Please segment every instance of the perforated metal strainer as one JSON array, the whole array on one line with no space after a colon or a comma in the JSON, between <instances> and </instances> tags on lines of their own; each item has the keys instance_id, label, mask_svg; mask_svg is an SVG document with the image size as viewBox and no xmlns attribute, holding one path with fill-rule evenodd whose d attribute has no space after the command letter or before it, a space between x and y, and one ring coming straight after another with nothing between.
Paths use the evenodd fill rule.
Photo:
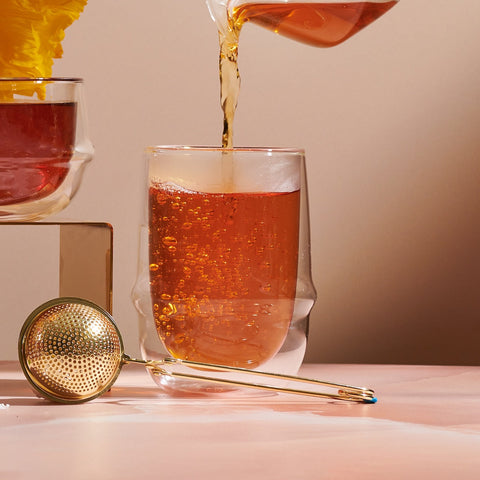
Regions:
<instances>
[{"instance_id":1,"label":"perforated metal strainer","mask_svg":"<svg viewBox=\"0 0 480 480\"><path fill-rule=\"evenodd\" d=\"M20 334L19 345L19 359L26 377L37 391L47 398L68 403L76 403L92 399L107 391L117 378L124 360L124 347L120 333L110 315L97 306L86 301L74 298L61 298L45 303L32 312L25 322Z\"/></svg>"},{"instance_id":2,"label":"perforated metal strainer","mask_svg":"<svg viewBox=\"0 0 480 480\"><path fill-rule=\"evenodd\" d=\"M26 320L21 330L18 345L20 362L26 378L40 395L54 401L64 403L80 403L96 398L109 390L117 378L123 365L130 363L142 363L155 374L199 380L220 384L231 385L281 392L368 403L375 403L374 391L368 389L310 379L219 365L196 362L167 357L158 361L141 360L133 359L125 354L121 335L111 315L100 307L86 300L69 297L64 297L49 301L35 309ZM316 385L338 389L336 393L321 392L274 386L172 371L168 371L163 367L179 365L215 371L234 372Z\"/></svg>"}]
</instances>

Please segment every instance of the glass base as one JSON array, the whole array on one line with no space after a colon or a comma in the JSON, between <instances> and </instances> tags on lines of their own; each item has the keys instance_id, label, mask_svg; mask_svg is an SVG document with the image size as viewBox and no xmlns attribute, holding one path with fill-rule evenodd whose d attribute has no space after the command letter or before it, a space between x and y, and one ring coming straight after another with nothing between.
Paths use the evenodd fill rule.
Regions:
<instances>
[{"instance_id":1,"label":"glass base","mask_svg":"<svg viewBox=\"0 0 480 480\"><path fill-rule=\"evenodd\" d=\"M201 397L244 398L275 395L275 392L268 391L247 387L228 385L207 381L188 378L179 378L171 375L149 372L152 378L163 393L173 397ZM291 329L286 341L280 352L273 358L256 369L258 371L296 376L302 363L306 348L306 338L302 332ZM203 376L214 379L226 379L230 381L238 381L247 383L268 384L283 387L288 386L289 381L264 379L247 373L227 372L214 372L178 365L167 365L164 370L195 376ZM157 337L141 335L141 355L144 360L155 360L160 361L168 355ZM158 343L154 349L148 348L148 344L153 344Z\"/></svg>"}]
</instances>

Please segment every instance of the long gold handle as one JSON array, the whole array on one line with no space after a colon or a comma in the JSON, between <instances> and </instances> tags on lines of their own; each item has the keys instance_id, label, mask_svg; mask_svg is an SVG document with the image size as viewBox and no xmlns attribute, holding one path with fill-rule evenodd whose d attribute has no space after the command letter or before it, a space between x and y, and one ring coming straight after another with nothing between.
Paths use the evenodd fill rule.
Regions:
<instances>
[{"instance_id":1,"label":"long gold handle","mask_svg":"<svg viewBox=\"0 0 480 480\"><path fill-rule=\"evenodd\" d=\"M174 377L198 380L213 383L259 389L284 393L333 399L366 403L376 403L377 400L373 390L367 388L341 384L313 379L295 376L272 373L235 367L183 360L170 357L166 357L158 361L150 361L134 360L127 357L124 362L138 362L142 363L156 375L165 375ZM169 365L185 366L221 372L234 372L267 378L314 385L337 389L337 393L332 393L262 384L222 378L216 378L193 374L184 373L166 370L164 367Z\"/></svg>"}]
</instances>

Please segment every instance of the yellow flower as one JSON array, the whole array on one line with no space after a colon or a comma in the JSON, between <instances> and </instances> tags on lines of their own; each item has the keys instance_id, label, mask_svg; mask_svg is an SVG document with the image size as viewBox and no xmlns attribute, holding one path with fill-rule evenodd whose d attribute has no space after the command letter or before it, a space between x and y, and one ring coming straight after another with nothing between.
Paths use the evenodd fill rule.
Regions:
<instances>
[{"instance_id":1,"label":"yellow flower","mask_svg":"<svg viewBox=\"0 0 480 480\"><path fill-rule=\"evenodd\" d=\"M0 0L0 77L27 77L31 78L44 77L50 77L52 73L53 58L61 58L63 52L61 43L65 35L65 29L73 23L80 15L88 0Z\"/></svg>"}]
</instances>

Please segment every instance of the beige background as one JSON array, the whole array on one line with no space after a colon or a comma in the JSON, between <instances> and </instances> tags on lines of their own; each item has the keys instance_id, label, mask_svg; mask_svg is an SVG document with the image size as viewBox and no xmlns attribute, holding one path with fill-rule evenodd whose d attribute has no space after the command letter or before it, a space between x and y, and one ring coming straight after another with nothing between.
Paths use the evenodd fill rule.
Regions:
<instances>
[{"instance_id":1,"label":"beige background","mask_svg":"<svg viewBox=\"0 0 480 480\"><path fill-rule=\"evenodd\" d=\"M399 5L377 22L341 46L330 49L316 49L287 40L251 25L243 30L240 47L240 65L243 82L235 129L235 145L303 146L307 152L311 209L313 273L319 297L312 315L308 362L480 363L480 292L480 137L480 88L479 31L480 3L476 0L400 0ZM114 314L125 338L128 353L137 353L137 319L129 297L136 275L137 238L142 209L143 147L150 144L219 144L221 117L218 97L217 34L203 0L91 0L81 18L66 33L64 58L54 65L54 74L85 77L91 136L97 151L74 203L56 219L106 221L114 225Z\"/></svg>"}]
</instances>

